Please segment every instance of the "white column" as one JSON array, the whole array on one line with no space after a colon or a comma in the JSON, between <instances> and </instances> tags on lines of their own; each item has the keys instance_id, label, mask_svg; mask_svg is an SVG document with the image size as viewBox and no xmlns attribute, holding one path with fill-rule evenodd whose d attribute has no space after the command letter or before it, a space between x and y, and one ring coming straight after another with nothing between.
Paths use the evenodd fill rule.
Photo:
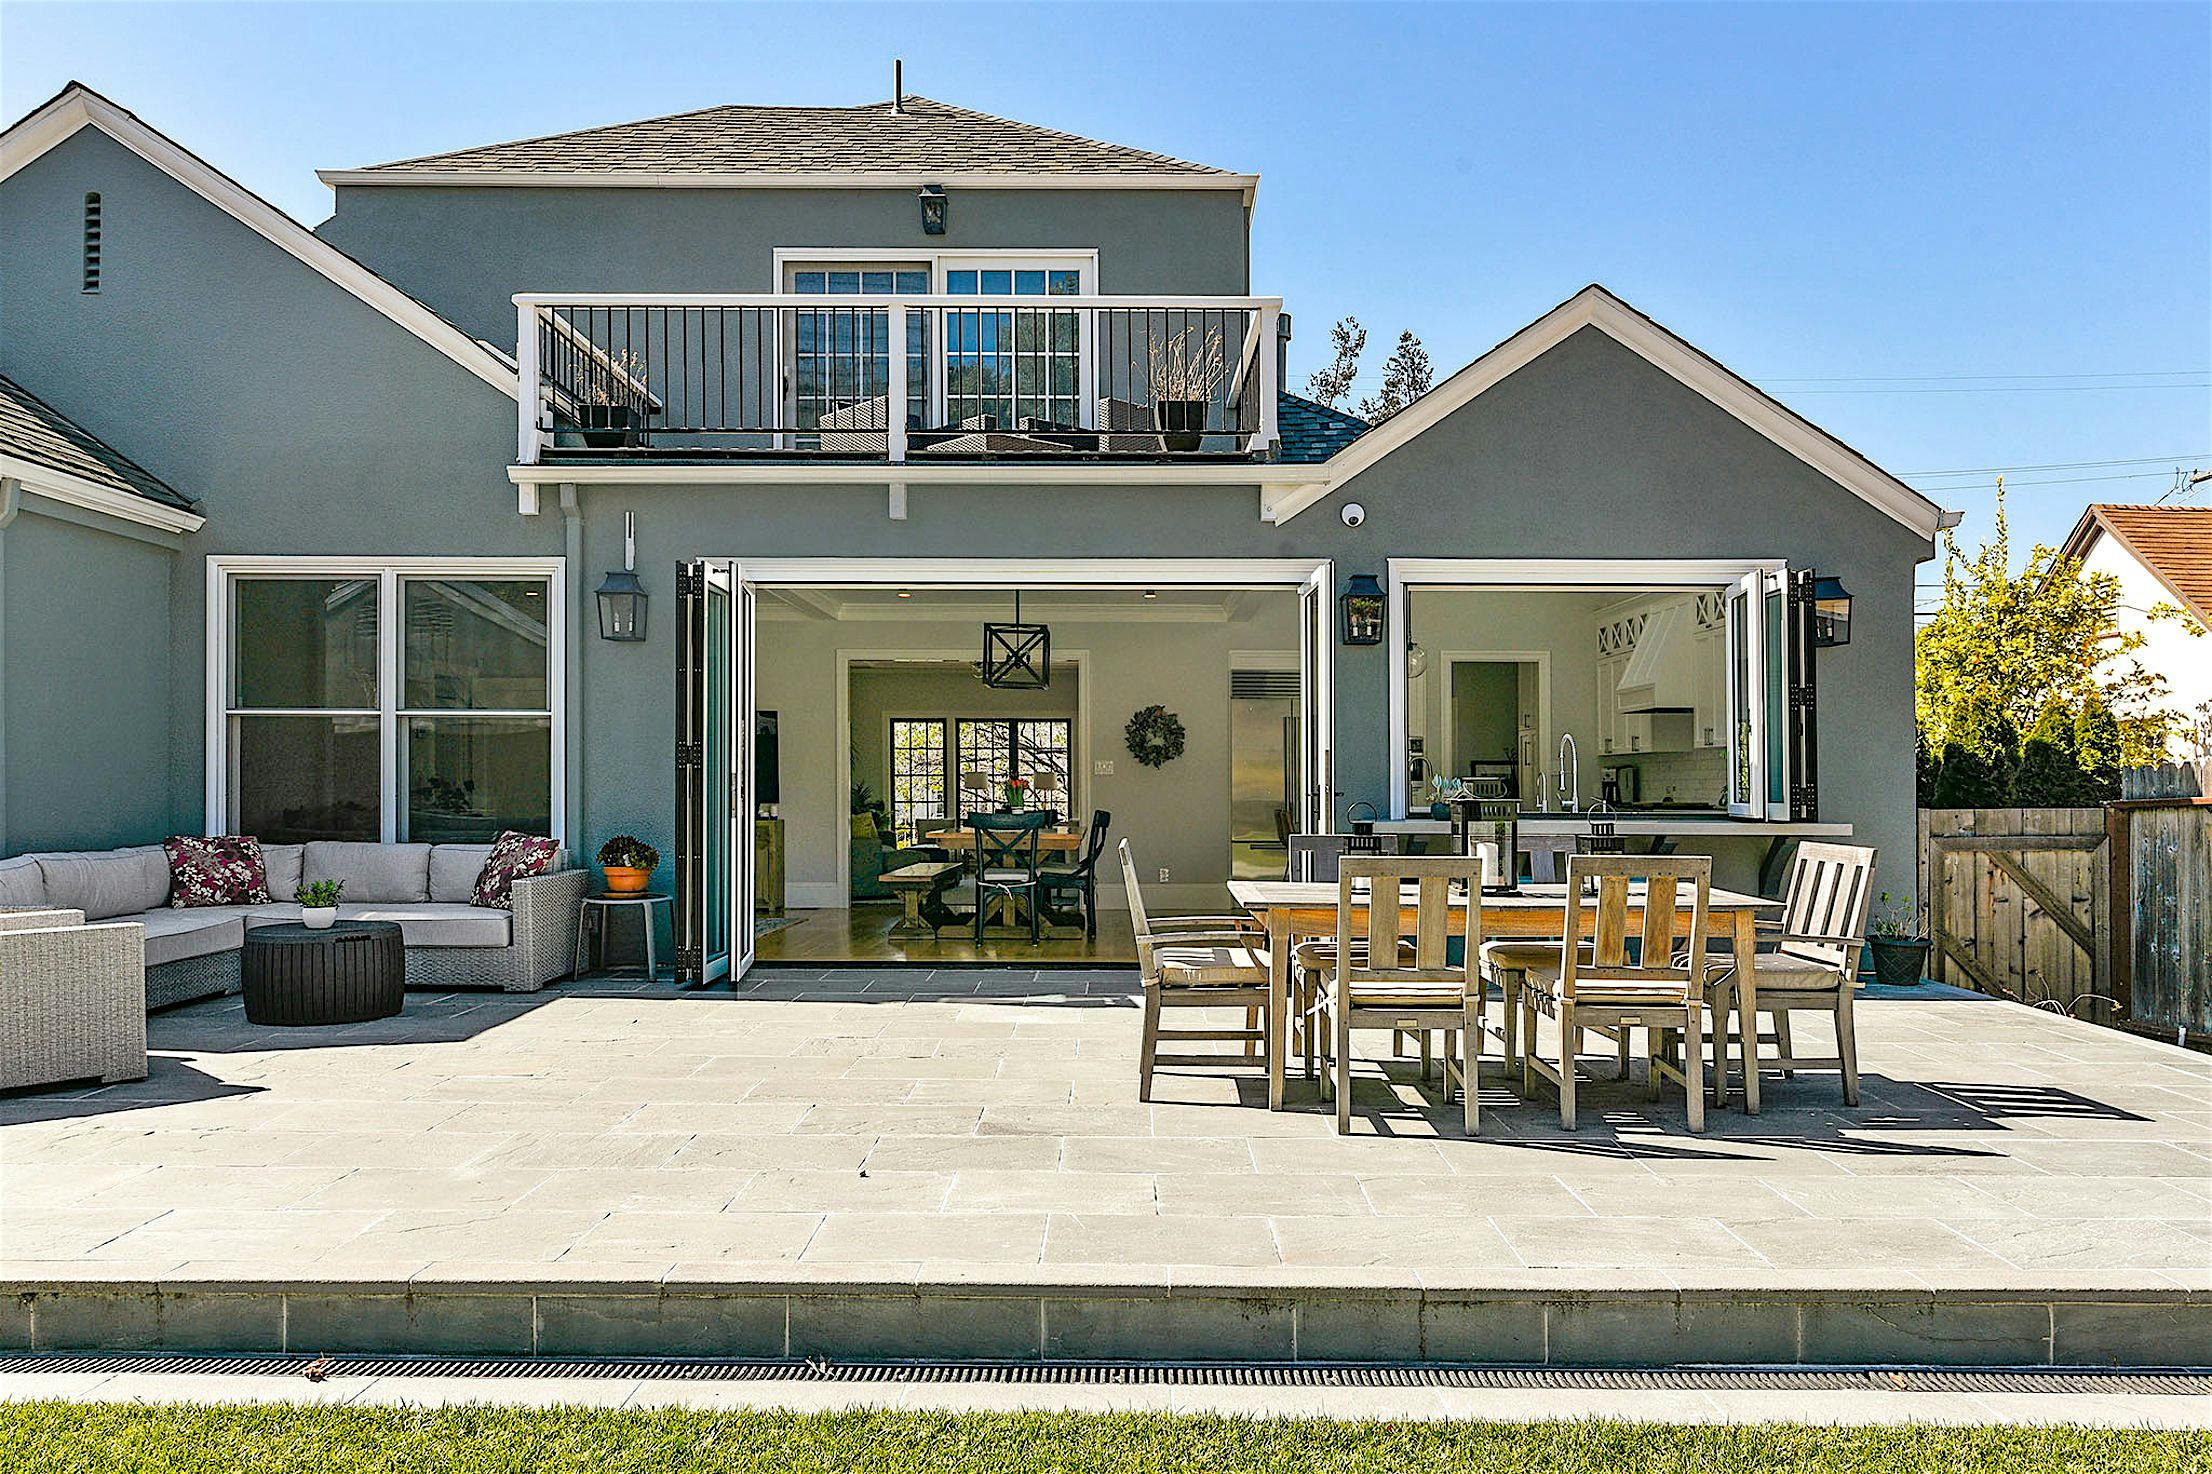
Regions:
<instances>
[{"instance_id":1,"label":"white column","mask_svg":"<svg viewBox=\"0 0 2212 1474\"><path fill-rule=\"evenodd\" d=\"M517 418L518 429L517 464L537 464L541 458L538 418L541 385L537 307L527 304L517 304Z\"/></svg>"},{"instance_id":2,"label":"white column","mask_svg":"<svg viewBox=\"0 0 2212 1474\"><path fill-rule=\"evenodd\" d=\"M1260 340L1256 349L1259 371L1260 425L1254 450L1270 451L1279 438L1278 423L1281 351L1278 336L1280 325L1281 309L1279 303L1260 308Z\"/></svg>"},{"instance_id":3,"label":"white column","mask_svg":"<svg viewBox=\"0 0 2212 1474\"><path fill-rule=\"evenodd\" d=\"M908 381L907 338L908 309L904 303L894 303L889 309L890 382L887 394L887 459L895 464L907 459L907 385Z\"/></svg>"}]
</instances>

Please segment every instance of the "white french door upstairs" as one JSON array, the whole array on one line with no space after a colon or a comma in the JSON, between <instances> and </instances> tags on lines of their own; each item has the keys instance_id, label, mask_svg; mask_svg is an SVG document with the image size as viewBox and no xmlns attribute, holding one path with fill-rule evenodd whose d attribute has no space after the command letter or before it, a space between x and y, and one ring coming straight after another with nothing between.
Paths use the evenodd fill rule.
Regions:
<instances>
[{"instance_id":1,"label":"white french door upstairs","mask_svg":"<svg viewBox=\"0 0 2212 1474\"><path fill-rule=\"evenodd\" d=\"M1088 258L947 256L781 263L783 291L769 294L524 294L518 296L519 462L584 464L766 460L1079 462L1084 460L1231 461L1265 458L1277 436L1279 298L1095 295Z\"/></svg>"}]
</instances>

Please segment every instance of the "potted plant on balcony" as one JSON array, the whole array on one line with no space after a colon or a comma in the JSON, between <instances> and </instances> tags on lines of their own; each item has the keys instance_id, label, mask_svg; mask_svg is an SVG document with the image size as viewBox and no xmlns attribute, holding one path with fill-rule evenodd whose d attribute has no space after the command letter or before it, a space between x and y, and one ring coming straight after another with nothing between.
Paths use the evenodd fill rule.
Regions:
<instances>
[{"instance_id":1,"label":"potted plant on balcony","mask_svg":"<svg viewBox=\"0 0 2212 1474\"><path fill-rule=\"evenodd\" d=\"M605 876L607 891L613 894L634 894L644 891L660 859L659 851L633 836L621 835L610 839L600 848L597 858Z\"/></svg>"},{"instance_id":2,"label":"potted plant on balcony","mask_svg":"<svg viewBox=\"0 0 2212 1474\"><path fill-rule=\"evenodd\" d=\"M1210 328L1193 343L1193 331L1188 329L1152 346L1149 358L1148 381L1156 427L1160 430L1165 450L1183 452L1199 450L1206 430L1207 413L1214 395L1228 376L1220 330Z\"/></svg>"},{"instance_id":3,"label":"potted plant on balcony","mask_svg":"<svg viewBox=\"0 0 2212 1474\"><path fill-rule=\"evenodd\" d=\"M593 448L615 448L635 444L643 422L648 380L644 360L628 350L614 355L595 355L587 363L576 413L585 446Z\"/></svg>"},{"instance_id":4,"label":"potted plant on balcony","mask_svg":"<svg viewBox=\"0 0 2212 1474\"><path fill-rule=\"evenodd\" d=\"M1868 940L1877 983L1899 986L1917 985L1922 979L1931 947L1926 909L1911 898L1895 898L1887 891L1882 893L1869 924Z\"/></svg>"},{"instance_id":5,"label":"potted plant on balcony","mask_svg":"<svg viewBox=\"0 0 2212 1474\"><path fill-rule=\"evenodd\" d=\"M336 917L336 909L342 894L344 882L338 879L328 879L300 885L295 890L294 899L302 907L301 923L309 929L320 930L331 927Z\"/></svg>"}]
</instances>

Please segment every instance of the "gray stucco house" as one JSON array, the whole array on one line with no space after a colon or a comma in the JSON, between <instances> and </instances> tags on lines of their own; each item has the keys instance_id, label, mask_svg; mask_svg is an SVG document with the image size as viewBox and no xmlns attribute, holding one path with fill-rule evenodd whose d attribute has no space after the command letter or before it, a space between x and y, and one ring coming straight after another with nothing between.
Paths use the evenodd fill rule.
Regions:
<instances>
[{"instance_id":1,"label":"gray stucco house","mask_svg":"<svg viewBox=\"0 0 2212 1474\"><path fill-rule=\"evenodd\" d=\"M326 174L336 211L310 231L123 108L75 84L0 137L0 853L142 843L185 830L300 838L480 840L506 826L553 832L582 853L626 830L677 856L688 972L712 978L752 960L754 909L843 908L859 886L849 782L886 794L894 846L1014 770L1056 773L1064 808L1110 810L1172 902L1217 903L1226 878L1266 867L1281 830L1339 829L1356 806L1419 828L1437 776L1500 776L1534 809L1609 799L1624 827L1722 857L1723 879L1750 883L1778 839L1843 832L1880 847L1890 887L1912 885L1912 580L1948 514L1599 286L1579 290L1378 427L1290 394L1281 371L1291 317L1248 273L1255 178L912 97L855 108L729 107ZM1025 622L1053 629L1053 686L1022 694L977 686L980 624L1011 621L1018 590ZM1128 713L1160 703L1189 730L1183 758L1142 768L1120 742ZM642 640L605 638L596 588L629 559L649 595ZM1850 590L1847 644L1814 637L1813 579ZM1342 595L1359 578L1383 589L1380 639L1354 643ZM781 825L773 876L753 825Z\"/></svg>"}]
</instances>

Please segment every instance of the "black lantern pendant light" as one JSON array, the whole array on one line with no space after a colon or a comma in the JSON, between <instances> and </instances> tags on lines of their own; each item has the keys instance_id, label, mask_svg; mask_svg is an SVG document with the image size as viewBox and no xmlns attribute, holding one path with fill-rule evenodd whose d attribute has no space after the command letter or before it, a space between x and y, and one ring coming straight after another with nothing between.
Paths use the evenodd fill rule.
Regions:
<instances>
[{"instance_id":1,"label":"black lantern pendant light","mask_svg":"<svg viewBox=\"0 0 2212 1474\"><path fill-rule=\"evenodd\" d=\"M985 687L996 689L1046 689L1050 681L1050 630L1045 625L1021 623L1019 590L1014 595L1014 619L1012 623L984 623L981 677Z\"/></svg>"},{"instance_id":2,"label":"black lantern pendant light","mask_svg":"<svg viewBox=\"0 0 2212 1474\"><path fill-rule=\"evenodd\" d=\"M1350 576L1340 597L1341 641L1345 646L1367 646L1381 644L1384 634L1385 594L1380 582L1375 575L1359 574Z\"/></svg>"},{"instance_id":3,"label":"black lantern pendant light","mask_svg":"<svg viewBox=\"0 0 2212 1474\"><path fill-rule=\"evenodd\" d=\"M608 572L597 592L601 637L606 640L620 642L644 642L647 637L647 593L634 571L635 551L635 512L624 512L624 568Z\"/></svg>"},{"instance_id":4,"label":"black lantern pendant light","mask_svg":"<svg viewBox=\"0 0 2212 1474\"><path fill-rule=\"evenodd\" d=\"M1817 647L1833 647L1849 644L1852 596L1839 579L1831 576L1822 576L1815 579L1812 592L1813 612L1813 644Z\"/></svg>"}]
</instances>

